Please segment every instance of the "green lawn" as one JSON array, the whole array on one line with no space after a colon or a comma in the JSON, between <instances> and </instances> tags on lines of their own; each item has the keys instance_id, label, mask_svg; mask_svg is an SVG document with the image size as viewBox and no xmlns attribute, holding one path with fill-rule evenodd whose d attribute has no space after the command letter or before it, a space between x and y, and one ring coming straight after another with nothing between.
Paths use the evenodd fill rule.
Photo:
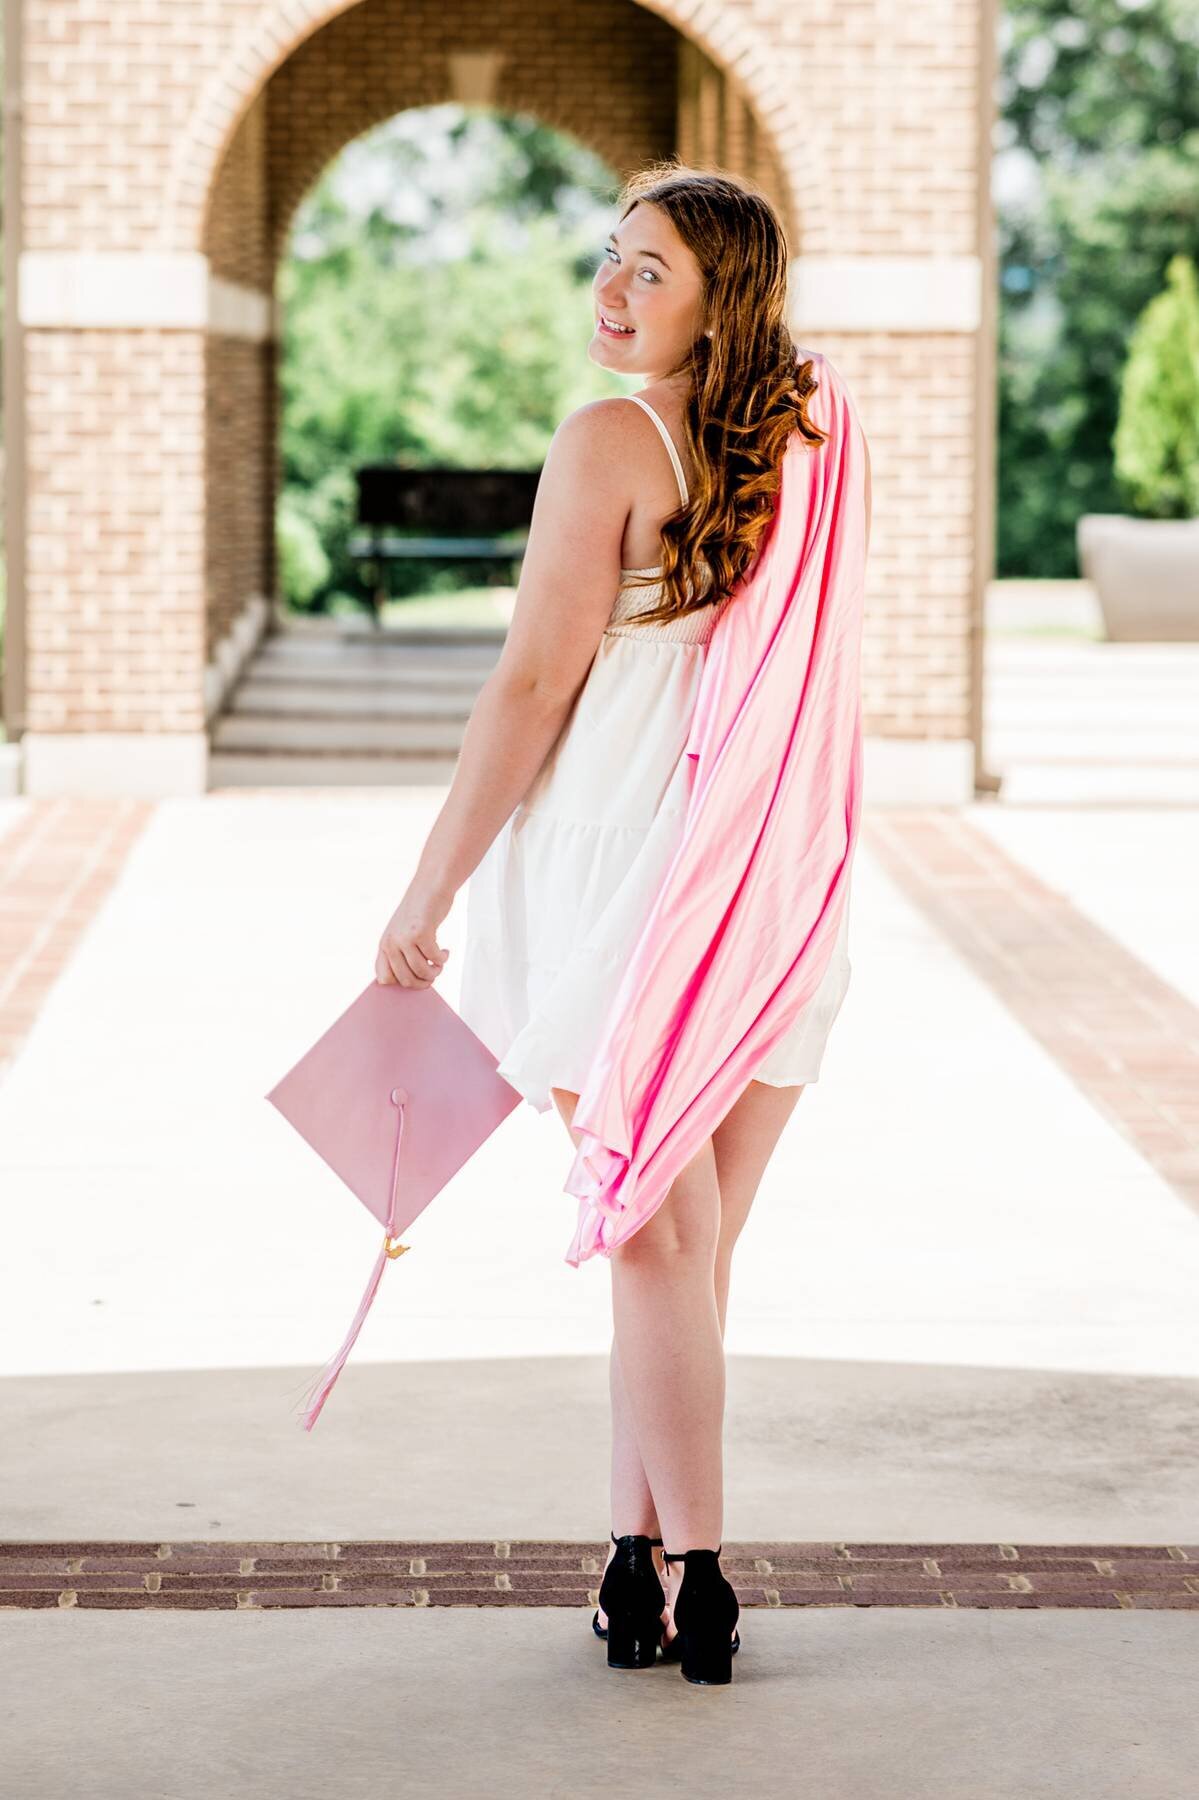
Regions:
<instances>
[{"instance_id":1,"label":"green lawn","mask_svg":"<svg viewBox=\"0 0 1199 1800\"><path fill-rule=\"evenodd\" d=\"M418 594L390 601L384 605L382 616L384 624L389 627L417 626L443 628L506 628L509 619L514 589L480 586L463 588L451 593Z\"/></svg>"}]
</instances>

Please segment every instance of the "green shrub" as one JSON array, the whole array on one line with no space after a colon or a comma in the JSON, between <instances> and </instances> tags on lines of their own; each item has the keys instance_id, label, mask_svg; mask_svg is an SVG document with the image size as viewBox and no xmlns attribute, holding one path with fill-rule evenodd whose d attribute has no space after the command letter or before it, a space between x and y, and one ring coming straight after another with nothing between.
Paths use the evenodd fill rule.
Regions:
<instances>
[{"instance_id":1,"label":"green shrub","mask_svg":"<svg viewBox=\"0 0 1199 1800\"><path fill-rule=\"evenodd\" d=\"M327 582L330 574L330 561L322 545L317 527L288 490L279 496L276 517L276 534L279 586L289 606L300 609L308 608Z\"/></svg>"},{"instance_id":2,"label":"green shrub","mask_svg":"<svg viewBox=\"0 0 1199 1800\"><path fill-rule=\"evenodd\" d=\"M1116 475L1135 512L1151 517L1172 518L1199 516L1199 282L1194 264L1186 254L1174 254L1166 269L1166 287L1147 304L1134 326L1122 379L1118 423L1112 440Z\"/></svg>"}]
</instances>

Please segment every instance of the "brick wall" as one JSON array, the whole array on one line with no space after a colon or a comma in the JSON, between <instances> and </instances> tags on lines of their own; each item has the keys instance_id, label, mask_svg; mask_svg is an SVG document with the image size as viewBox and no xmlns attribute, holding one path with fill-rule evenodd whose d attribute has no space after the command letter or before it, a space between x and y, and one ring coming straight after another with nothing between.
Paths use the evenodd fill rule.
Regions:
<instances>
[{"instance_id":1,"label":"brick wall","mask_svg":"<svg viewBox=\"0 0 1199 1800\"><path fill-rule=\"evenodd\" d=\"M206 375L206 459L205 558L207 605L206 649L209 654L234 623L248 597L271 592L274 506L275 502L274 449L270 428L274 362L272 346L214 333L207 338Z\"/></svg>"},{"instance_id":2,"label":"brick wall","mask_svg":"<svg viewBox=\"0 0 1199 1800\"><path fill-rule=\"evenodd\" d=\"M30 253L204 253L212 273L265 311L278 250L297 202L344 143L404 107L453 98L451 56L486 49L501 55L494 104L532 113L592 144L619 173L668 150L755 174L782 209L799 260L851 259L821 274L824 298L796 335L830 354L854 387L873 450L875 517L866 655L868 732L959 741L970 731L971 617L976 589L976 335L969 317L947 324L918 299L905 316L870 259L970 259L979 253L977 70L987 6L967 0L653 0L476 0L448 9L441 0L177 0L169 9L120 0L25 0L24 245ZM28 724L43 730L196 730L204 660L252 593L271 592L274 399L269 328L80 327L57 319L28 327Z\"/></svg>"},{"instance_id":3,"label":"brick wall","mask_svg":"<svg viewBox=\"0 0 1199 1800\"><path fill-rule=\"evenodd\" d=\"M525 69L503 75L502 104L523 92L537 97L542 114L574 130L585 117L599 140L608 134L602 120L626 112L628 134L653 139L652 122L639 123L646 85L662 88L654 107L669 105L669 72L645 79L639 55L647 41L661 45L677 28L732 74L784 151L788 180L803 206L805 249L843 252L973 247L979 5L973 0L661 0L645 10L626 0L499 0L448 7L437 0L367 0L353 8L338 0L186 0L156 8L131 0L26 0L26 242L30 248L193 248L199 243L214 169L246 107L287 55L311 56L313 25L371 14L382 65L404 53L424 101L446 97L446 51L523 40Z\"/></svg>"},{"instance_id":4,"label":"brick wall","mask_svg":"<svg viewBox=\"0 0 1199 1800\"><path fill-rule=\"evenodd\" d=\"M274 258L272 254L272 202L268 173L268 97L274 82L265 87L241 119L225 149L213 181L200 242L215 274L268 294L274 287Z\"/></svg>"},{"instance_id":5,"label":"brick wall","mask_svg":"<svg viewBox=\"0 0 1199 1800\"><path fill-rule=\"evenodd\" d=\"M547 31L547 7L522 0L468 0L448 8L443 0L365 0L303 44L270 82L268 151L272 249L277 254L296 205L330 160L353 138L404 109L446 101L448 57L484 45L501 57L493 101L498 110L528 114L583 141L616 169L626 169L673 148L677 34L654 14L626 0L596 0L553 7L553 32Z\"/></svg>"},{"instance_id":6,"label":"brick wall","mask_svg":"<svg viewBox=\"0 0 1199 1800\"><path fill-rule=\"evenodd\" d=\"M205 367L203 333L177 331L30 331L25 336L27 383L27 547L26 566L28 726L41 731L195 731L203 724L197 672L202 666L205 599L203 549Z\"/></svg>"},{"instance_id":7,"label":"brick wall","mask_svg":"<svg viewBox=\"0 0 1199 1800\"><path fill-rule=\"evenodd\" d=\"M864 697L869 731L885 737L961 737L966 731L970 696L969 669L973 523L974 431L971 399L974 344L966 334L820 334L815 341L850 383L871 446L873 513L863 654Z\"/></svg>"}]
</instances>

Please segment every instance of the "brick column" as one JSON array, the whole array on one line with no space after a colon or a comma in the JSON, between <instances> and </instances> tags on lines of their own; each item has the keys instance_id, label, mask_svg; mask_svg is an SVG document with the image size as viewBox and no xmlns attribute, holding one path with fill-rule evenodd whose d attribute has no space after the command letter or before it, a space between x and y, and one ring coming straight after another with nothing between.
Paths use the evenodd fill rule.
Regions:
<instances>
[{"instance_id":1,"label":"brick column","mask_svg":"<svg viewBox=\"0 0 1199 1800\"><path fill-rule=\"evenodd\" d=\"M204 791L207 761L206 721L233 673L234 651L248 647L246 622L225 617L220 641L206 647L206 396L210 344L270 335L270 308L263 296L214 279L199 253L41 251L21 255L19 274L27 397L25 537L26 681L23 787L30 794L82 793L165 794ZM260 629L265 605L259 596L253 625Z\"/></svg>"}]
</instances>

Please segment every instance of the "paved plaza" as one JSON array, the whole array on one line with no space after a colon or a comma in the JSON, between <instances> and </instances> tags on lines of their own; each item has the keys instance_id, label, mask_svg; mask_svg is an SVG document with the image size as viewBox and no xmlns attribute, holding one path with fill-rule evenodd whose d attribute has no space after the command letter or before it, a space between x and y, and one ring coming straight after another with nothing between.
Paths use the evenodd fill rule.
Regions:
<instances>
[{"instance_id":1,"label":"paved plaza","mask_svg":"<svg viewBox=\"0 0 1199 1800\"><path fill-rule=\"evenodd\" d=\"M648 1795L810 1790L845 1800L884 1795L1177 1799L1198 1747L1183 1674L1195 1667L1198 1605L1199 953L1192 922L1199 844L1188 804L1038 801L868 810L852 892L850 991L821 1072L790 1120L737 1251L730 1307L726 1538L743 1606L744 1651L724 1694L689 1689L674 1669L611 1674L588 1626L607 1532L608 1270L565 1263L575 1203L561 1191L571 1152L561 1121L521 1106L411 1232L314 1433L299 1428L299 1396L345 1332L376 1250L377 1229L264 1101L265 1090L369 978L378 934L406 881L445 788L220 790L190 801L12 800L0 806L4 986L0 991L0 1182L8 1199L0 1307L5 1436L0 1505L7 1764L22 1800L62 1794L86 1765L89 1795L588 1796L630 1785ZM462 895L441 933L452 952L462 943ZM453 953L439 987L454 1002Z\"/></svg>"}]
</instances>

